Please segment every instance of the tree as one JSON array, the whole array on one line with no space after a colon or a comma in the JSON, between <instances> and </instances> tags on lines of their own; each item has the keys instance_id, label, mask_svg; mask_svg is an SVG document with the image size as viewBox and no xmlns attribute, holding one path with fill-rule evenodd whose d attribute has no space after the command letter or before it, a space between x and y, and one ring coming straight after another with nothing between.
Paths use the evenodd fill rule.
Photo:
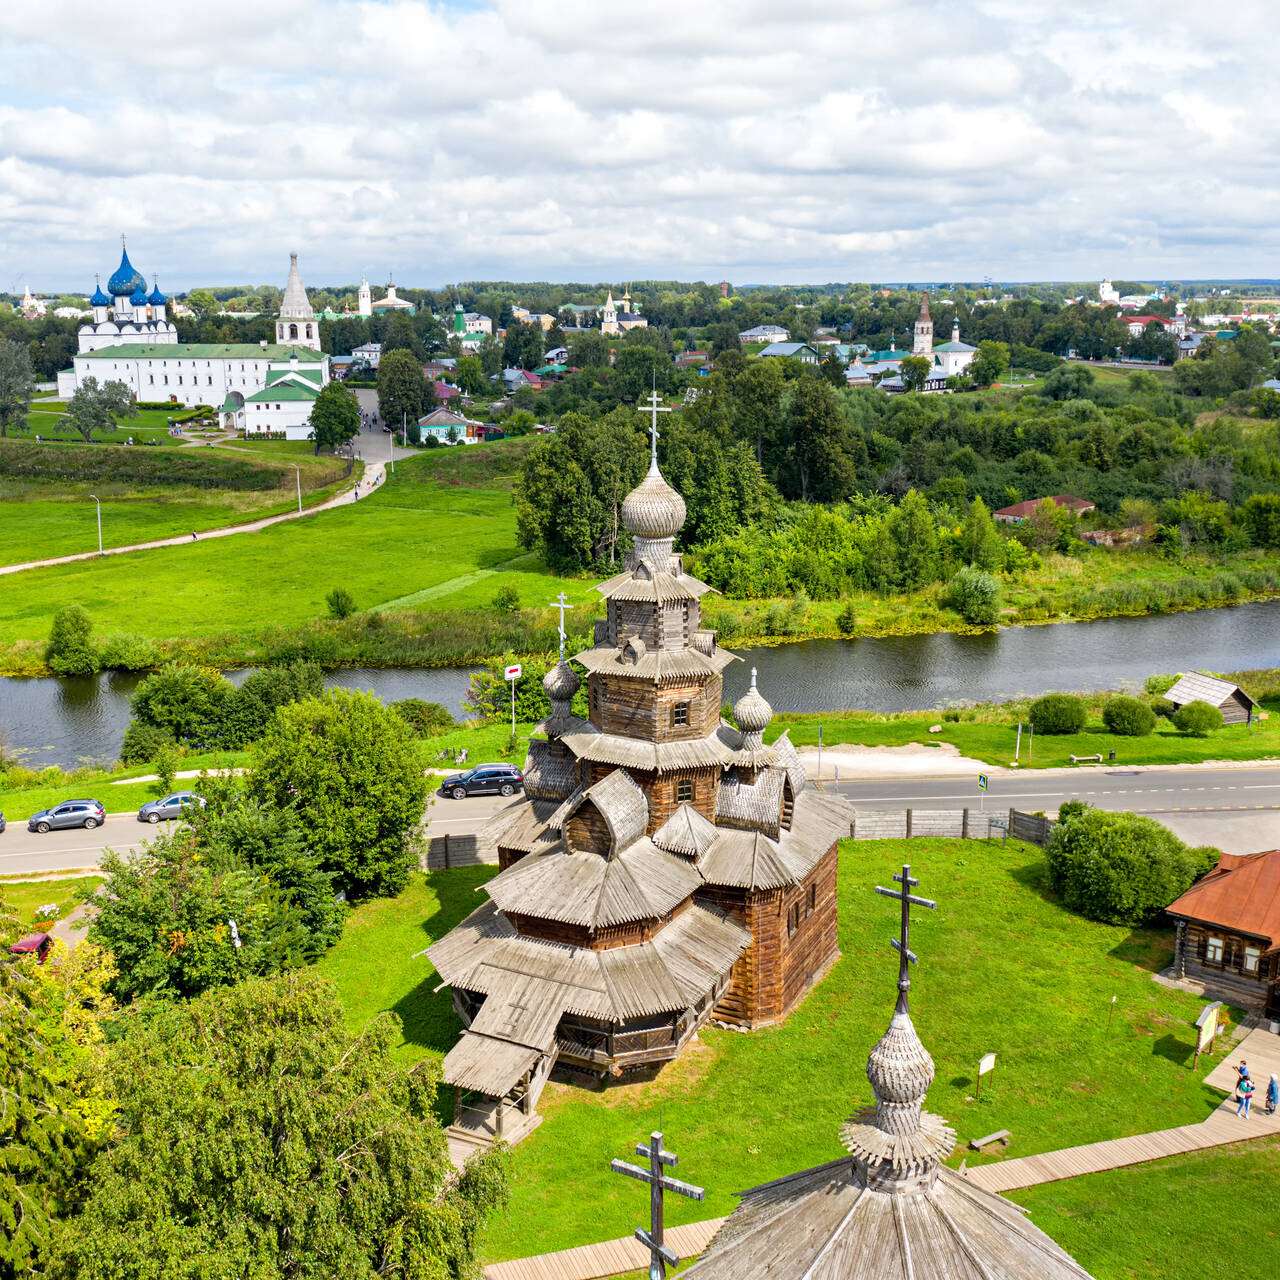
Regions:
<instances>
[{"instance_id":1,"label":"tree","mask_svg":"<svg viewBox=\"0 0 1280 1280\"><path fill-rule=\"evenodd\" d=\"M54 616L44 657L51 670L59 676L91 675L99 669L99 660L91 639L92 621L81 605L73 604L62 607Z\"/></svg>"},{"instance_id":2,"label":"tree","mask_svg":"<svg viewBox=\"0 0 1280 1280\"><path fill-rule=\"evenodd\" d=\"M903 358L900 365L900 374L908 391L922 391L932 367L931 361L923 356L908 355Z\"/></svg>"},{"instance_id":3,"label":"tree","mask_svg":"<svg viewBox=\"0 0 1280 1280\"><path fill-rule=\"evenodd\" d=\"M136 689L130 703L133 722L147 725L161 731L170 741L199 749L222 746L224 721L228 703L235 693L232 685L214 668L169 662L158 671L147 677Z\"/></svg>"},{"instance_id":4,"label":"tree","mask_svg":"<svg viewBox=\"0 0 1280 1280\"><path fill-rule=\"evenodd\" d=\"M569 346L569 363L572 368L587 369L609 368L611 362L610 355L610 343L604 335L593 329L574 336Z\"/></svg>"},{"instance_id":5,"label":"tree","mask_svg":"<svg viewBox=\"0 0 1280 1280\"><path fill-rule=\"evenodd\" d=\"M295 807L326 870L355 895L394 894L403 888L416 861L428 788L414 740L404 720L369 693L339 689L280 708L255 750L248 790L266 804Z\"/></svg>"},{"instance_id":6,"label":"tree","mask_svg":"<svg viewBox=\"0 0 1280 1280\"><path fill-rule=\"evenodd\" d=\"M984 340L979 345L979 350L968 371L974 382L981 386L989 386L1008 374L1010 367L1009 346L1005 343L993 340Z\"/></svg>"},{"instance_id":7,"label":"tree","mask_svg":"<svg viewBox=\"0 0 1280 1280\"><path fill-rule=\"evenodd\" d=\"M834 389L819 376L807 375L799 378L792 387L789 404L783 418L780 450L772 460L779 487L783 492L806 501L839 501L848 497L856 485L859 456L865 457L865 446L854 432L841 410L840 402Z\"/></svg>"},{"instance_id":8,"label":"tree","mask_svg":"<svg viewBox=\"0 0 1280 1280\"><path fill-rule=\"evenodd\" d=\"M970 566L959 571L952 579L947 588L948 603L970 624L988 626L995 624L999 620L1001 609L1001 592L999 580L991 574Z\"/></svg>"},{"instance_id":9,"label":"tree","mask_svg":"<svg viewBox=\"0 0 1280 1280\"><path fill-rule=\"evenodd\" d=\"M120 381L109 381L100 386L96 377L88 376L82 380L69 403L63 419L79 432L87 442L92 440L94 431L114 430L117 418L137 417L137 408L132 392Z\"/></svg>"},{"instance_id":10,"label":"tree","mask_svg":"<svg viewBox=\"0 0 1280 1280\"><path fill-rule=\"evenodd\" d=\"M353 392L339 382L329 381L317 395L310 414L311 437L315 443L315 455L323 448L333 449L348 442L359 433L361 424L359 404Z\"/></svg>"},{"instance_id":11,"label":"tree","mask_svg":"<svg viewBox=\"0 0 1280 1280\"><path fill-rule=\"evenodd\" d=\"M937 539L935 523L923 496L913 489L908 491L889 517L887 531L893 554L897 584L903 591L914 591L937 577L936 553Z\"/></svg>"},{"instance_id":12,"label":"tree","mask_svg":"<svg viewBox=\"0 0 1280 1280\"><path fill-rule=\"evenodd\" d=\"M636 401L649 394L656 385L657 392L664 393L671 387L673 369L670 358L663 352L647 345L624 344L615 359L613 386L624 400Z\"/></svg>"},{"instance_id":13,"label":"tree","mask_svg":"<svg viewBox=\"0 0 1280 1280\"><path fill-rule=\"evenodd\" d=\"M507 328L503 346L503 357L506 367L533 370L544 364L545 347L545 334L540 324L513 323Z\"/></svg>"},{"instance_id":14,"label":"tree","mask_svg":"<svg viewBox=\"0 0 1280 1280\"><path fill-rule=\"evenodd\" d=\"M1088 397L1096 381L1094 371L1082 365L1076 364L1065 364L1053 370L1046 375L1041 393L1057 402Z\"/></svg>"},{"instance_id":15,"label":"tree","mask_svg":"<svg viewBox=\"0 0 1280 1280\"><path fill-rule=\"evenodd\" d=\"M201 288L190 291L185 298L185 304L194 314L199 319L204 319L218 310L218 301L210 290Z\"/></svg>"},{"instance_id":16,"label":"tree","mask_svg":"<svg viewBox=\"0 0 1280 1280\"><path fill-rule=\"evenodd\" d=\"M379 413L387 426L398 427L405 418L416 420L433 399L427 384L421 363L409 352L401 350L386 354L379 362L377 386Z\"/></svg>"},{"instance_id":17,"label":"tree","mask_svg":"<svg viewBox=\"0 0 1280 1280\"><path fill-rule=\"evenodd\" d=\"M1195 878L1212 867L1217 851L1191 852L1171 831L1147 816L1124 812L1111 812L1087 807L1064 820L1055 828L1046 850L1050 883L1072 910L1105 923L1134 926L1150 921L1189 887Z\"/></svg>"},{"instance_id":18,"label":"tree","mask_svg":"<svg viewBox=\"0 0 1280 1280\"><path fill-rule=\"evenodd\" d=\"M480 395L488 389L488 383L481 360L477 355L465 355L458 359L455 374L455 380L460 390L469 395Z\"/></svg>"},{"instance_id":19,"label":"tree","mask_svg":"<svg viewBox=\"0 0 1280 1280\"><path fill-rule=\"evenodd\" d=\"M346 1013L332 984L312 971L273 980L255 979L184 1003L160 1004L112 1049L109 1074L120 1099L120 1139L99 1158L75 1228L62 1236L59 1274L70 1280L151 1280L163 1276L252 1276L257 1280L370 1280L389 1275L435 1280L460 1280L472 1274L477 1237L489 1212L505 1204L508 1157L499 1149L475 1157L456 1175L434 1107L440 1067L428 1061L406 1070L395 1057L401 1031L396 1016L383 1013L354 1037L346 1029Z\"/></svg>"},{"instance_id":20,"label":"tree","mask_svg":"<svg viewBox=\"0 0 1280 1280\"><path fill-rule=\"evenodd\" d=\"M1244 503L1241 510L1242 523L1253 545L1273 549L1280 547L1280 495L1269 493L1251 495Z\"/></svg>"},{"instance_id":21,"label":"tree","mask_svg":"<svg viewBox=\"0 0 1280 1280\"><path fill-rule=\"evenodd\" d=\"M36 382L28 349L19 342L3 340L0 344L0 438L6 437L10 429L19 430L26 426L27 415L36 387Z\"/></svg>"},{"instance_id":22,"label":"tree","mask_svg":"<svg viewBox=\"0 0 1280 1280\"><path fill-rule=\"evenodd\" d=\"M975 496L957 533L957 544L966 563L980 569L990 571L999 568L1003 563L1005 542L981 496Z\"/></svg>"}]
</instances>

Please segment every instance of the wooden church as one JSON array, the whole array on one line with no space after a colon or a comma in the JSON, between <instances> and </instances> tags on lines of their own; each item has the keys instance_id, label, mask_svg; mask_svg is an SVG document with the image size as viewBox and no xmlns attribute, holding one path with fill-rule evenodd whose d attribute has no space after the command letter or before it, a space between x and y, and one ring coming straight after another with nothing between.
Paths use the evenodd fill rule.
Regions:
<instances>
[{"instance_id":1,"label":"wooden church","mask_svg":"<svg viewBox=\"0 0 1280 1280\"><path fill-rule=\"evenodd\" d=\"M838 958L836 893L837 841L849 834L852 812L846 801L813 788L788 737L763 744L772 709L754 684L734 707L732 724L721 719L724 669L735 659L701 623L700 600L711 589L685 572L673 542L685 520L685 503L658 472L655 434L651 469L622 505L622 522L634 539L624 572L600 585L607 615L595 624L594 645L575 658L587 671L588 719L570 712L581 680L563 656L544 681L552 712L535 730L525 768L525 800L495 818L501 872L484 887L489 900L427 951L466 1028L443 1064L445 1082L529 1113L556 1063L604 1075L671 1060L709 1018L753 1028L783 1019Z\"/></svg>"}]
</instances>

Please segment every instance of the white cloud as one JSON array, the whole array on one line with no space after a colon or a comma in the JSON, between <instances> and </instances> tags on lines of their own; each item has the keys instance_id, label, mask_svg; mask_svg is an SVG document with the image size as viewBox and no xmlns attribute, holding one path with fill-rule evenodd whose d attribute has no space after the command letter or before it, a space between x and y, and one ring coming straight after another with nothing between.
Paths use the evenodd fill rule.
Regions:
<instances>
[{"instance_id":1,"label":"white cloud","mask_svg":"<svg viewBox=\"0 0 1280 1280\"><path fill-rule=\"evenodd\" d=\"M457 5L391 0L281 0L270 8L243 0L193 8L142 0L126 8L79 0L52 0L0 12L6 69L0 87L0 259L38 288L82 287L113 268L115 236L127 230L136 265L178 289L196 283L282 280L287 250L298 248L308 282L351 282L362 272L424 286L475 277L613 279L668 276L784 280L1275 274L1280 251L1277 125L1247 86L1264 82L1277 41L1263 0L1237 0L1229 25L1170 10L1164 0L1080 0L1068 10L995 0L960 7L942 0L614 0L497 0Z\"/></svg>"}]
</instances>

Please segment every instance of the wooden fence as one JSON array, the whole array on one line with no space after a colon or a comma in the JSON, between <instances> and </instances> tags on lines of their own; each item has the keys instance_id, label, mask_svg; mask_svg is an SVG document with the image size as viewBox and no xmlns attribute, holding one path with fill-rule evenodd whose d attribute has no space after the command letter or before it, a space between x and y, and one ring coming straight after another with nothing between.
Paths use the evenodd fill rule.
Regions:
<instances>
[{"instance_id":1,"label":"wooden fence","mask_svg":"<svg viewBox=\"0 0 1280 1280\"><path fill-rule=\"evenodd\" d=\"M952 838L989 839L1011 837L1043 845L1056 824L1042 816L1014 810L984 811L968 808L935 810L912 808L891 811L858 808L852 825L851 836L855 839Z\"/></svg>"}]
</instances>

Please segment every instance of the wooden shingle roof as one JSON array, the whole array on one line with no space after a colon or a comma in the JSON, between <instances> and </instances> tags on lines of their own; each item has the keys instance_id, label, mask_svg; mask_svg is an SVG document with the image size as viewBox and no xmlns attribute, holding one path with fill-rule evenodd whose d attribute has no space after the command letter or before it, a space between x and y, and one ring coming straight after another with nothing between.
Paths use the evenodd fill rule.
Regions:
<instances>
[{"instance_id":1,"label":"wooden shingle roof","mask_svg":"<svg viewBox=\"0 0 1280 1280\"><path fill-rule=\"evenodd\" d=\"M1207 702L1212 706L1219 707L1236 693L1254 706L1259 705L1238 686L1228 681L1199 672L1192 671L1183 675L1164 695L1169 701L1179 706L1198 700Z\"/></svg>"}]
</instances>

